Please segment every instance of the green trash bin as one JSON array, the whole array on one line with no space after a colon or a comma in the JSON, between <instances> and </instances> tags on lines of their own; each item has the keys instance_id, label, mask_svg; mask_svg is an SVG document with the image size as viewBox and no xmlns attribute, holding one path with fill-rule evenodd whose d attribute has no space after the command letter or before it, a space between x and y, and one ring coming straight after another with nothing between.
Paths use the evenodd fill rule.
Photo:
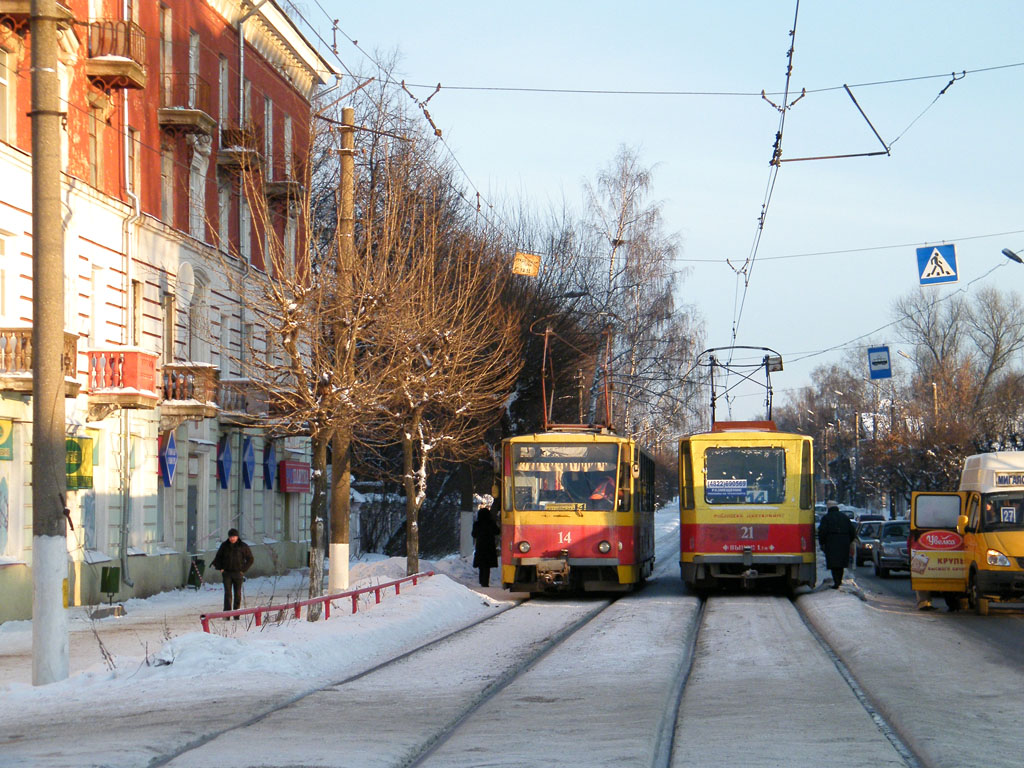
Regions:
<instances>
[{"instance_id":1,"label":"green trash bin","mask_svg":"<svg viewBox=\"0 0 1024 768\"><path fill-rule=\"evenodd\" d=\"M108 596L108 600L112 605L113 597L119 590L120 584L120 566L103 566L101 568L100 591Z\"/></svg>"},{"instance_id":2,"label":"green trash bin","mask_svg":"<svg viewBox=\"0 0 1024 768\"><path fill-rule=\"evenodd\" d=\"M205 561L197 556L192 556L187 579L187 585L192 587L198 590L203 582L203 575L205 571Z\"/></svg>"}]
</instances>

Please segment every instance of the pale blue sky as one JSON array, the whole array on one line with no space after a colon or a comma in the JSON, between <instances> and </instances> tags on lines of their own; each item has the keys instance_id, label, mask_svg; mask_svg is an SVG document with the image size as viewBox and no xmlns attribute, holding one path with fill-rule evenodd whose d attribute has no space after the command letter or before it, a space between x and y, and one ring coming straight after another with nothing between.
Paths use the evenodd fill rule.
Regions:
<instances>
[{"instance_id":1,"label":"pale blue sky","mask_svg":"<svg viewBox=\"0 0 1024 768\"><path fill-rule=\"evenodd\" d=\"M457 90L453 86L769 93L782 91L795 5L792 0L693 2L449 2L302 0L306 16L326 40L332 40L328 14L369 53L400 50L400 75L410 83L443 84L428 109L470 179L487 199L526 198L542 208L563 200L582 207L581 183L608 164L622 142L638 147L645 163L655 167L654 195L663 202L666 224L681 236L680 267L692 268L680 287L679 300L696 305L705 321L709 346L730 344L737 280L725 259L739 265L752 250L779 114L758 96L659 96L558 94ZM953 72L968 70L892 148L892 156L783 164L778 175L736 341L782 352L787 368L774 377L777 395L806 383L813 367L841 358L843 350L808 357L889 323L892 300L918 285L914 246L785 259L776 256L956 240L961 278L958 287L1004 263L970 290L987 283L1024 288L1024 269L999 255L1002 247L1024 250L1024 232L969 240L965 237L1024 230L1022 198L1024 65L980 73L972 70L1024 63L1024 2L802 1L797 24L791 92L946 73L945 77L853 89L855 96L883 138L890 143L934 100ZM876 151L877 141L843 89L808 94L787 114L782 157ZM348 65L365 69L370 62L340 33L338 51ZM736 400L733 418L759 416L761 397L753 394ZM853 345L900 344L890 328Z\"/></svg>"}]
</instances>

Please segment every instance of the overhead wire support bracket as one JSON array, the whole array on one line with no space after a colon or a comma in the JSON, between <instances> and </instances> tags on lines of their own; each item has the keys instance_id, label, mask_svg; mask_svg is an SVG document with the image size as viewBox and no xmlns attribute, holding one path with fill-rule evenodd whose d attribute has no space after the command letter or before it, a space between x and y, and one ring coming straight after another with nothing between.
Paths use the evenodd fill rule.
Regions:
<instances>
[{"instance_id":1,"label":"overhead wire support bracket","mask_svg":"<svg viewBox=\"0 0 1024 768\"><path fill-rule=\"evenodd\" d=\"M793 158L773 158L773 162L792 162L850 158L880 156L891 156L891 144L887 145L874 126L856 99L848 85L844 84L843 86L855 106L883 148L881 151L837 154L824 156L812 156Z\"/></svg>"}]
</instances>

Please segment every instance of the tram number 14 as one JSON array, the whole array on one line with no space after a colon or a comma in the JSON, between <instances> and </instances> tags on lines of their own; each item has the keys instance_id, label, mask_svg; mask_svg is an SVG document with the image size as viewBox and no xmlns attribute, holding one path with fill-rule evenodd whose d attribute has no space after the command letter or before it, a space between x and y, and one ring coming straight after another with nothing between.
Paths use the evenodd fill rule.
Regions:
<instances>
[{"instance_id":1,"label":"tram number 14","mask_svg":"<svg viewBox=\"0 0 1024 768\"><path fill-rule=\"evenodd\" d=\"M572 535L571 531L558 531L558 544L572 544Z\"/></svg>"}]
</instances>

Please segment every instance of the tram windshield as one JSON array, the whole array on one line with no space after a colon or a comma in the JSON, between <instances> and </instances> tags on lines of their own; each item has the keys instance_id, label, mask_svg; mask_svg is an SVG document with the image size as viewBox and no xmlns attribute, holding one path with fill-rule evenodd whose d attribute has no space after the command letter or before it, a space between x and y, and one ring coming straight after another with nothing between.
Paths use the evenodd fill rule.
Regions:
<instances>
[{"instance_id":1,"label":"tram windshield","mask_svg":"<svg viewBox=\"0 0 1024 768\"><path fill-rule=\"evenodd\" d=\"M610 510L614 507L616 488L616 473L619 455L619 445L604 443L600 444L518 444L513 446L513 464L515 507L520 510L555 510L560 509L583 510Z\"/></svg>"},{"instance_id":2,"label":"tram windshield","mask_svg":"<svg viewBox=\"0 0 1024 768\"><path fill-rule=\"evenodd\" d=\"M709 504L775 504L783 502L785 497L785 449L768 447L732 447L728 448L708 448L705 453L705 502Z\"/></svg>"}]
</instances>

